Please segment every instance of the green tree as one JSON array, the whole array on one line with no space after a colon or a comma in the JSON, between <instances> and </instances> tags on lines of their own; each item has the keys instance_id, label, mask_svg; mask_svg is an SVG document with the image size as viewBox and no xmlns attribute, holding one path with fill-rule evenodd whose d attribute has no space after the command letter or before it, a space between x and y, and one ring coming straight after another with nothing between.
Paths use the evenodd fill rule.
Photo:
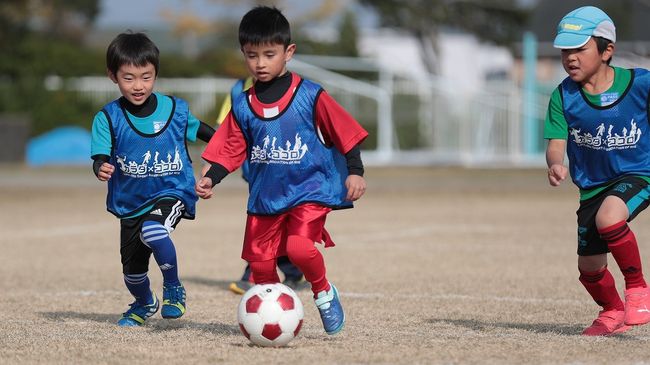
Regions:
<instances>
[{"instance_id":1,"label":"green tree","mask_svg":"<svg viewBox=\"0 0 650 365\"><path fill-rule=\"evenodd\" d=\"M399 28L407 31L416 37L423 50L425 64L431 73L438 73L438 55L437 38L441 28L445 27L467 31L486 41L490 41L502 45L511 45L513 41L519 40L528 15L528 10L519 6L517 0L493 0L489 1L473 0L361 0L361 3L376 10L383 25Z\"/></svg>"},{"instance_id":2,"label":"green tree","mask_svg":"<svg viewBox=\"0 0 650 365\"><path fill-rule=\"evenodd\" d=\"M337 48L337 54L344 56L357 57L358 55L357 41L358 37L358 29L355 16L352 12L348 11L344 15L340 25L339 34L339 38Z\"/></svg>"},{"instance_id":3,"label":"green tree","mask_svg":"<svg viewBox=\"0 0 650 365\"><path fill-rule=\"evenodd\" d=\"M49 75L68 76L77 76L83 74L95 74L103 72L103 56L97 51L90 50L83 47L82 40L98 12L98 0L5 0L0 5L0 55L0 105L0 112L25 112L32 118L32 134L38 134L54 127L59 123L84 125L91 116L93 106L77 99L73 94L60 91L54 92L46 90L44 86L45 77Z\"/></svg>"}]
</instances>

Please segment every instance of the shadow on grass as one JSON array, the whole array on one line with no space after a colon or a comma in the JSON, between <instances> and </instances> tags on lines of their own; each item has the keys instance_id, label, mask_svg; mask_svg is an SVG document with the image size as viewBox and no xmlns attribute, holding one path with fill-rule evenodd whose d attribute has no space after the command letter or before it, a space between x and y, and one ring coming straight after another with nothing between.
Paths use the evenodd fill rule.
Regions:
<instances>
[{"instance_id":1,"label":"shadow on grass","mask_svg":"<svg viewBox=\"0 0 650 365\"><path fill-rule=\"evenodd\" d=\"M217 322L213 323L203 323L185 320L183 319L175 320L156 318L150 318L142 328L154 332L162 332L180 330L198 330L217 335L241 335L238 325L230 325ZM84 313L68 311L58 311L54 312L43 312L39 313L45 318L57 322L64 322L70 320L93 321L91 322L106 323L116 326L119 315L113 314L89 313Z\"/></svg>"},{"instance_id":2,"label":"shadow on grass","mask_svg":"<svg viewBox=\"0 0 650 365\"><path fill-rule=\"evenodd\" d=\"M587 325L568 325L544 323L538 323L534 324L530 323L498 322L482 321L474 319L463 319L431 318L426 321L432 324L450 324L476 331L487 331L497 329L512 329L525 331L538 334L552 334L566 336L579 336ZM633 339L634 337L629 337L632 331L614 336L621 339Z\"/></svg>"}]
</instances>

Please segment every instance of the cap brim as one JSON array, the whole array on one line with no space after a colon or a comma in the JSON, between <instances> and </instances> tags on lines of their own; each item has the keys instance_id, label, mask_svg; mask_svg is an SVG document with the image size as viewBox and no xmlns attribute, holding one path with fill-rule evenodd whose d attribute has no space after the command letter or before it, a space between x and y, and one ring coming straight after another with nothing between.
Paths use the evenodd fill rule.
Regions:
<instances>
[{"instance_id":1,"label":"cap brim","mask_svg":"<svg viewBox=\"0 0 650 365\"><path fill-rule=\"evenodd\" d=\"M561 33L556 36L553 45L555 48L564 49L572 49L579 48L585 45L589 41L590 37L589 35L584 35L572 33Z\"/></svg>"}]
</instances>

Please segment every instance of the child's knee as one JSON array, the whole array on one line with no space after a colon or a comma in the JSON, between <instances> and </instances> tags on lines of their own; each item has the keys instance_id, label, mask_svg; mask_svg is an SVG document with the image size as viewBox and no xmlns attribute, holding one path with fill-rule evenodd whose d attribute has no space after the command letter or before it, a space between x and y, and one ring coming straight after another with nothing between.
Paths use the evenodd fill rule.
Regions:
<instances>
[{"instance_id":1,"label":"child's knee","mask_svg":"<svg viewBox=\"0 0 650 365\"><path fill-rule=\"evenodd\" d=\"M141 232L140 236L143 243L150 248L154 248L169 237L169 232L165 226L158 222L152 221L145 221L142 226Z\"/></svg>"}]
</instances>

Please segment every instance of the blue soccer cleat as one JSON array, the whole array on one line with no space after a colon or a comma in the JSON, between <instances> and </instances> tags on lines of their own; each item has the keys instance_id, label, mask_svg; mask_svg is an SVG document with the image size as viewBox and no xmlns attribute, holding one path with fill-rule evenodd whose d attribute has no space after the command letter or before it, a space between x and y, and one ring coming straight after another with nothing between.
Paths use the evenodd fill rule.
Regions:
<instances>
[{"instance_id":1,"label":"blue soccer cleat","mask_svg":"<svg viewBox=\"0 0 650 365\"><path fill-rule=\"evenodd\" d=\"M162 307L161 314L163 318L171 319L175 319L179 318L185 314L186 310L186 293L182 284L177 286L163 286L163 303Z\"/></svg>"},{"instance_id":2,"label":"blue soccer cleat","mask_svg":"<svg viewBox=\"0 0 650 365\"><path fill-rule=\"evenodd\" d=\"M159 301L155 294L152 291L153 303L146 305L141 305L136 301L130 304L130 308L124 313L118 322L118 326L129 327L140 326L144 324L145 320L153 315L158 311L159 307Z\"/></svg>"},{"instance_id":3,"label":"blue soccer cleat","mask_svg":"<svg viewBox=\"0 0 650 365\"><path fill-rule=\"evenodd\" d=\"M315 303L318 308L323 324L325 330L328 335L333 335L338 333L343 329L345 322L345 315L341 306L337 289L334 285L330 283L331 287L329 291L322 291L318 293L316 298Z\"/></svg>"}]
</instances>

